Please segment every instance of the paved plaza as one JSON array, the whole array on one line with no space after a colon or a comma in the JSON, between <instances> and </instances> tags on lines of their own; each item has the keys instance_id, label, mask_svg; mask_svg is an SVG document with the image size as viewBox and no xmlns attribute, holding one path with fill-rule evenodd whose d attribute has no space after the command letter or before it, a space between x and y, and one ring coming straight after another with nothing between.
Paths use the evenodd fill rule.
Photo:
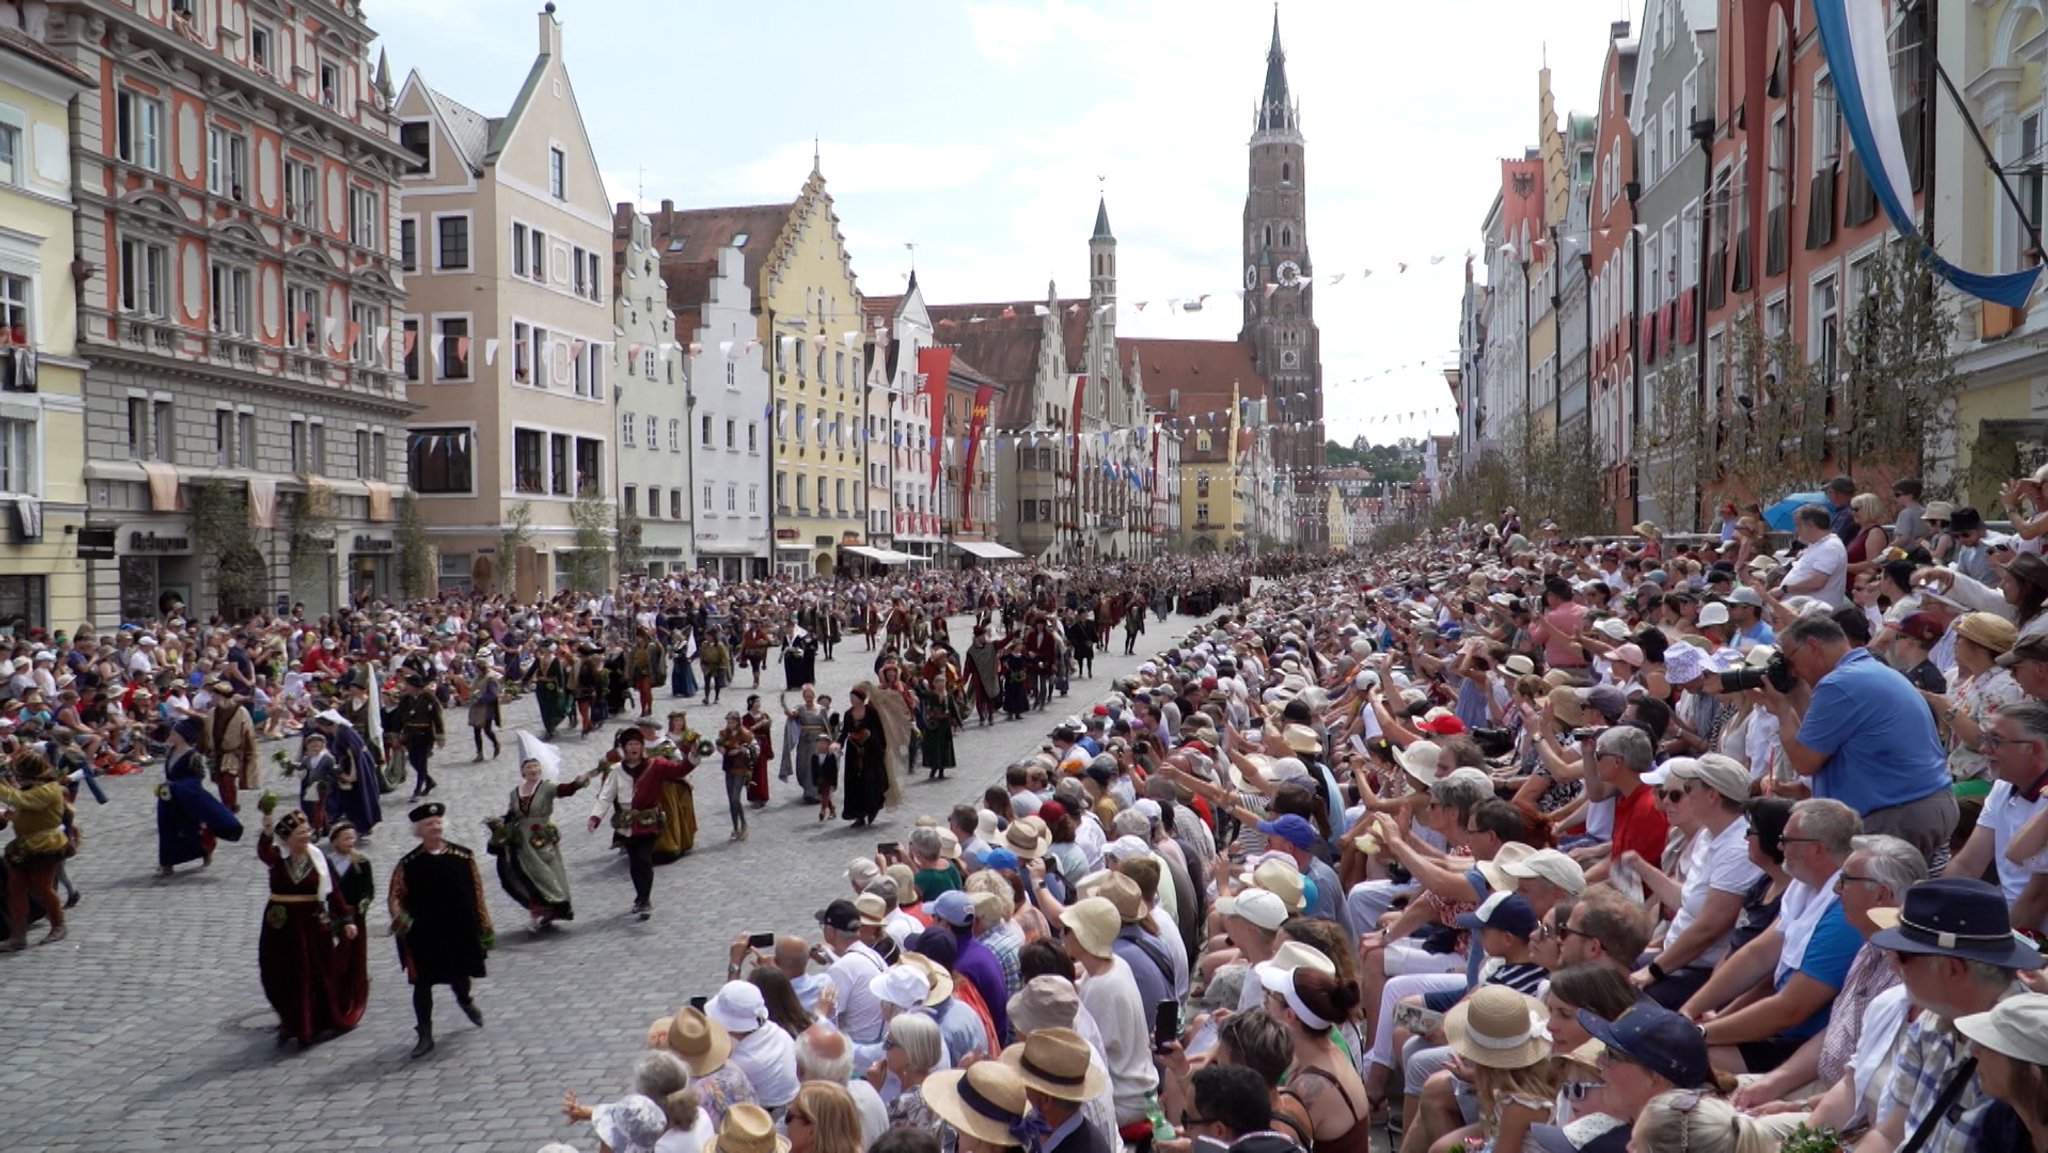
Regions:
<instances>
[{"instance_id":1,"label":"paved plaza","mask_svg":"<svg viewBox=\"0 0 2048 1153\"><path fill-rule=\"evenodd\" d=\"M500 813L516 777L514 728L538 728L531 696L508 706L503 756L475 765L462 711L450 711L447 749L434 762L452 838L478 851L499 940L476 996L488 1022L479 1030L462 1020L445 988L437 993L437 1052L419 1063L406 1059L414 1038L408 987L397 965L381 901L393 863L412 845L403 791L385 797L386 822L366 844L380 893L372 922L370 1007L357 1030L305 1052L275 1047L276 1023L257 980L256 941L267 877L256 859L253 798L243 804L251 829L241 845L222 845L211 868L155 881L154 792L162 767L106 781L110 804L80 803L85 842L70 871L83 893L66 942L0 959L8 1004L0 1022L11 1055L0 1071L0 1144L13 1151L233 1150L242 1153L383 1149L526 1153L553 1139L595 1150L588 1126L565 1126L558 1110L564 1088L599 1101L621 1092L648 1022L722 982L728 944L740 930L816 933L811 913L842 890L847 861L905 833L914 818L977 797L1007 763L1039 744L1058 718L1091 703L1141 659L1122 657L1120 631L1089 679L1040 714L982 729L970 723L957 742L960 766L942 783L914 771L903 805L868 830L818 821L790 783L777 782L771 805L752 814L750 840L732 844L717 773L697 782L698 849L656 872L653 920L634 922L624 860L584 824L590 793L563 800L560 814L577 918L557 933L530 938L524 913L501 892L484 846L483 818ZM858 638L818 666L820 687L842 707L848 687L871 676L873 659ZM586 739L563 737L565 776L591 766L611 744L611 727ZM715 710L690 703L696 727L713 732L726 709L744 707L746 675ZM1159 651L1194 622L1178 615L1140 637L1140 654ZM763 674L763 700L772 709L782 683L779 664ZM279 780L265 746L266 785L296 796L295 782ZM954 618L950 634L964 644L972 619ZM677 706L660 691L657 714Z\"/></svg>"}]
</instances>

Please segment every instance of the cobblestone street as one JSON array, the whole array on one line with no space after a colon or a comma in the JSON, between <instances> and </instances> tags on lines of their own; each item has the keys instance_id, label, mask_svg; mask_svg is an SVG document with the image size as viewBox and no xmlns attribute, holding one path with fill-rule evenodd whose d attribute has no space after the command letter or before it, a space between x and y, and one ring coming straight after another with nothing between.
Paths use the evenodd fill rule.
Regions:
<instances>
[{"instance_id":1,"label":"cobblestone street","mask_svg":"<svg viewBox=\"0 0 2048 1153\"><path fill-rule=\"evenodd\" d=\"M294 1153L377 1148L514 1153L557 1139L595 1150L588 1126L566 1127L557 1111L564 1088L600 1101L621 1091L646 1023L721 982L727 945L739 930L816 933L810 914L840 891L847 861L905 833L914 818L975 797L1009 761L1038 744L1057 719L1090 703L1140 660L1120 656L1121 633L1088 679L1042 713L960 734L958 770L940 784L915 771L903 804L869 831L818 821L790 783L779 783L745 843L728 843L724 801L715 779L697 781L698 849L656 873L653 920L634 922L624 861L584 827L589 793L565 800L560 816L578 919L552 935L529 937L523 912L501 893L484 846L482 819L500 813L516 776L514 728L537 726L531 696L508 707L503 756L476 765L461 711L450 712L447 749L434 762L452 838L478 851L499 940L476 996L488 1025L473 1029L439 991L438 1051L420 1063L406 1059L414 1037L408 987L396 963L381 900L393 863L412 846L404 790L385 797L386 822L366 844L379 891L372 918L370 1008L356 1031L303 1053L275 1048L275 1021L257 981L256 940L266 874L255 858L256 812L245 798L249 831L241 845L222 845L211 868L155 881L154 791L163 769L106 781L110 804L81 803L85 843L70 872L83 892L67 942L0 959L10 995L4 1028L13 1055L0 1072L0 1131L9 1150L120 1152L164 1149ZM870 676L873 661L857 638L819 666L820 686L842 707L848 687ZM564 737L565 776L591 766L610 745L610 727L586 740ZM745 673L715 711L692 703L693 720L706 731L746 698ZM1177 615L1140 638L1140 653L1158 651L1193 622ZM763 698L772 710L783 679L776 664L763 675ZM265 746L266 785L295 795L295 784L278 778ZM950 635L964 643L972 620L954 617ZM657 693L657 715L679 704Z\"/></svg>"}]
</instances>

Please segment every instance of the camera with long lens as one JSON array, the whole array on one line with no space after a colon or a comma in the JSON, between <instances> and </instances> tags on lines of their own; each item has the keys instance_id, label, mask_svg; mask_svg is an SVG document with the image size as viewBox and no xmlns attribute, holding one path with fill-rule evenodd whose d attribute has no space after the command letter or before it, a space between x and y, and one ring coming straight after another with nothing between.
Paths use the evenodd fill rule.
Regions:
<instances>
[{"instance_id":1,"label":"camera with long lens","mask_svg":"<svg viewBox=\"0 0 2048 1153\"><path fill-rule=\"evenodd\" d=\"M1761 687L1766 683L1781 693L1789 693L1798 681L1784 654L1775 652L1763 668L1744 666L1719 674L1723 692L1744 692Z\"/></svg>"}]
</instances>

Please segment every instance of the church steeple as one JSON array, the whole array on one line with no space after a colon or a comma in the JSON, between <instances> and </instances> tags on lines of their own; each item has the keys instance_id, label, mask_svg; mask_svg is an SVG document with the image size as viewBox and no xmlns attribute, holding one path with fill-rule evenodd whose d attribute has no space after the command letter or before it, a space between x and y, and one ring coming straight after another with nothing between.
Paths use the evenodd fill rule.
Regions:
<instances>
[{"instance_id":1,"label":"church steeple","mask_svg":"<svg viewBox=\"0 0 2048 1153\"><path fill-rule=\"evenodd\" d=\"M1100 240L1107 239L1113 241L1114 237L1111 231L1106 210L1106 198L1100 198L1098 206L1098 213L1095 223L1092 239Z\"/></svg>"},{"instance_id":2,"label":"church steeple","mask_svg":"<svg viewBox=\"0 0 2048 1153\"><path fill-rule=\"evenodd\" d=\"M1298 108L1291 99L1285 71L1285 55L1281 42L1278 19L1278 6L1276 1L1271 42L1267 57L1267 67L1263 93L1255 118L1255 134L1274 132L1295 133L1299 131Z\"/></svg>"}]
</instances>

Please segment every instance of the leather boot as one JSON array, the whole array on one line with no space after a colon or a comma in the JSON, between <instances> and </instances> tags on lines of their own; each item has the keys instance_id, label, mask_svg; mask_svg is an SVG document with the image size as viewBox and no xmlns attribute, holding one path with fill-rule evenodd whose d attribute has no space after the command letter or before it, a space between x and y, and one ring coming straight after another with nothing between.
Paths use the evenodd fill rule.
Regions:
<instances>
[{"instance_id":1,"label":"leather boot","mask_svg":"<svg viewBox=\"0 0 2048 1153\"><path fill-rule=\"evenodd\" d=\"M435 1047L435 1042L431 1028L423 1026L417 1029L418 1039L409 1056L413 1059L419 1059L432 1052Z\"/></svg>"}]
</instances>

